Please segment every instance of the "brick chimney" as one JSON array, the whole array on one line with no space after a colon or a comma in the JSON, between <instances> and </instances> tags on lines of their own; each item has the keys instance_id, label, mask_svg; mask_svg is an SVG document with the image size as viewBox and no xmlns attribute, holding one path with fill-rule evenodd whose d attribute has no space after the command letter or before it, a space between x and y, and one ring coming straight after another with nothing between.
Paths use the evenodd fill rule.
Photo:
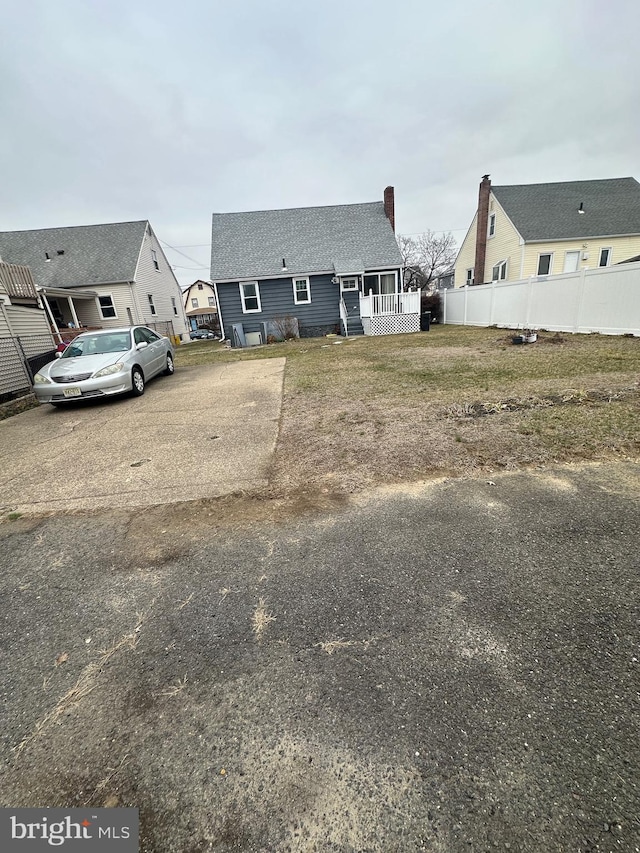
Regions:
<instances>
[{"instance_id":1,"label":"brick chimney","mask_svg":"<svg viewBox=\"0 0 640 853\"><path fill-rule=\"evenodd\" d=\"M491 187L490 175L484 175L479 187L479 193L477 215L476 251L475 255L474 276L474 284L483 284L485 279L485 262L488 224L489 202Z\"/></svg>"},{"instance_id":2,"label":"brick chimney","mask_svg":"<svg viewBox=\"0 0 640 853\"><path fill-rule=\"evenodd\" d=\"M394 190L394 186L387 186L384 191L384 206L385 214L389 220L392 228L395 234L395 213Z\"/></svg>"}]
</instances>

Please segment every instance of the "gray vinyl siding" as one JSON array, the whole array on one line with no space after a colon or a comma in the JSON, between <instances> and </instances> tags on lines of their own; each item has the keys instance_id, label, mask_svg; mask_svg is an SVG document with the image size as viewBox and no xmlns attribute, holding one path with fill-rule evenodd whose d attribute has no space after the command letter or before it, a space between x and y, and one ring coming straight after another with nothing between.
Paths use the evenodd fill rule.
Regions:
<instances>
[{"instance_id":1,"label":"gray vinyl siding","mask_svg":"<svg viewBox=\"0 0 640 853\"><path fill-rule=\"evenodd\" d=\"M339 311L340 286L331 282L331 274L309 276L311 296L311 304L295 304L293 294L293 279L290 277L279 279L258 280L262 312L245 314L242 310L239 283L230 283L218 284L218 294L220 305L220 311L226 337L230 337L232 324L242 323L245 332L261 331L261 323L271 319L276 316L291 316L297 318L301 331L306 327L322 326L339 323L340 316ZM295 278L306 277L302 275Z\"/></svg>"},{"instance_id":2,"label":"gray vinyl siding","mask_svg":"<svg viewBox=\"0 0 640 853\"><path fill-rule=\"evenodd\" d=\"M173 272L153 231L146 230L137 267L134 286L136 309L134 313L134 322L146 323L172 321L175 334L187 336L187 323L184 310L182 293ZM152 314L147 294L152 294L156 315ZM153 262L152 250L155 250L160 270L156 269ZM174 314L171 301L172 296L175 300L178 314Z\"/></svg>"},{"instance_id":3,"label":"gray vinyl siding","mask_svg":"<svg viewBox=\"0 0 640 853\"><path fill-rule=\"evenodd\" d=\"M44 311L40 308L15 305L5 306L6 315L10 325L10 334L14 336L29 336L34 335L45 336L49 336L53 344L53 339L48 321Z\"/></svg>"}]
</instances>

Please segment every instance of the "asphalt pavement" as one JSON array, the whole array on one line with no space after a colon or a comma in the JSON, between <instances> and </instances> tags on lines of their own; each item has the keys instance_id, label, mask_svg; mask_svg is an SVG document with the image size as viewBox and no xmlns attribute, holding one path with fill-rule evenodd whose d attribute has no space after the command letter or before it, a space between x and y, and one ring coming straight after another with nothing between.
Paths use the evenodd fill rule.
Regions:
<instances>
[{"instance_id":1,"label":"asphalt pavement","mask_svg":"<svg viewBox=\"0 0 640 853\"><path fill-rule=\"evenodd\" d=\"M0 524L3 669L1 735L5 762L0 777L2 805L127 805L141 808L142 851L490 851L636 851L640 848L638 703L639 689L638 600L640 471L634 463L617 463L391 488L362 496L334 510L260 521L257 505L236 506L231 521L226 500L198 503L198 526L185 515L123 509L81 516L26 517Z\"/></svg>"}]
</instances>

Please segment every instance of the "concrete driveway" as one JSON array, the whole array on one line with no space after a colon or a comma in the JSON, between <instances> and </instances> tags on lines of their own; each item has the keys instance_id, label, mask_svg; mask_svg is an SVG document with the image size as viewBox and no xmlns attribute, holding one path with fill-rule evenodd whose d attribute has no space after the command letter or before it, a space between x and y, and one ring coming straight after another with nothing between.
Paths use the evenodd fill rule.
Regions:
<instances>
[{"instance_id":1,"label":"concrete driveway","mask_svg":"<svg viewBox=\"0 0 640 853\"><path fill-rule=\"evenodd\" d=\"M282 396L284 359L264 360L178 369L173 377L160 377L149 383L143 398L119 398L102 403L74 404L59 410L46 405L0 422L0 488L2 495L1 511L28 513L50 511L144 506L219 496L264 485L277 438Z\"/></svg>"}]
</instances>

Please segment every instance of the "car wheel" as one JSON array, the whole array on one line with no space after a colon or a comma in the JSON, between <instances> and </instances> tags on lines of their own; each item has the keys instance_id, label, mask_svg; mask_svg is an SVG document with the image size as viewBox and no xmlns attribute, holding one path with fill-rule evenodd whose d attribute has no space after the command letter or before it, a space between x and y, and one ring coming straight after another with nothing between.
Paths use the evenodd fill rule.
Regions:
<instances>
[{"instance_id":1,"label":"car wheel","mask_svg":"<svg viewBox=\"0 0 640 853\"><path fill-rule=\"evenodd\" d=\"M143 396L145 389L145 382L143 374L139 367L135 367L132 371L132 394L135 396Z\"/></svg>"},{"instance_id":2,"label":"car wheel","mask_svg":"<svg viewBox=\"0 0 640 853\"><path fill-rule=\"evenodd\" d=\"M167 354L166 369L162 372L166 375L172 375L175 370L174 363L172 355L169 353Z\"/></svg>"}]
</instances>

